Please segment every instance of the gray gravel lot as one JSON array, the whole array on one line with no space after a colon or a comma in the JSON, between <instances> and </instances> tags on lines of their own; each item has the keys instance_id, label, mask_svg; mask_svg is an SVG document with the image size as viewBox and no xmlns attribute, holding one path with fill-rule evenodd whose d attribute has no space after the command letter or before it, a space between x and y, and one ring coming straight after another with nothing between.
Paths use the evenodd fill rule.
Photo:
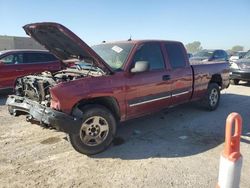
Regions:
<instances>
[{"instance_id":1,"label":"gray gravel lot","mask_svg":"<svg viewBox=\"0 0 250 188\"><path fill-rule=\"evenodd\" d=\"M203 109L197 102L176 107L145 117L123 123L118 130L118 135L113 145L106 152L90 157L82 155L73 150L66 139L65 134L43 128L25 121L25 116L13 117L8 114L5 104L6 96L1 96L0 103L0 187L198 187L215 187L217 180L220 154L223 149L225 120L230 112L239 112L244 120L241 144L241 152L244 157L241 180L241 188L250 188L250 86L243 83L238 86L231 86L222 93L220 106L216 111L210 112Z\"/></svg>"}]
</instances>

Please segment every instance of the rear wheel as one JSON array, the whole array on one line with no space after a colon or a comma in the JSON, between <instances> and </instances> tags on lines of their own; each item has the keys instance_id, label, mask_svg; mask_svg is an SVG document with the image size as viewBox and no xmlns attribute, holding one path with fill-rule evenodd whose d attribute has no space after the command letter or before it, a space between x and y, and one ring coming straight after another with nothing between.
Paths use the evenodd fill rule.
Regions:
<instances>
[{"instance_id":1,"label":"rear wheel","mask_svg":"<svg viewBox=\"0 0 250 188\"><path fill-rule=\"evenodd\" d=\"M68 135L68 139L71 144L75 150L83 154L90 155L96 154L106 149L111 143L112 142L116 132L116 121L113 114L106 108L104 106L98 105L87 105L83 110L82 124L77 134L70 134Z\"/></svg>"},{"instance_id":2,"label":"rear wheel","mask_svg":"<svg viewBox=\"0 0 250 188\"><path fill-rule=\"evenodd\" d=\"M232 79L234 80L230 80L231 84L234 85L238 85L240 80L236 79Z\"/></svg>"},{"instance_id":3,"label":"rear wheel","mask_svg":"<svg viewBox=\"0 0 250 188\"><path fill-rule=\"evenodd\" d=\"M208 86L208 88L206 96L204 101L205 103L206 108L211 111L215 110L218 107L220 99L220 90L218 84L214 83L210 83Z\"/></svg>"}]
</instances>

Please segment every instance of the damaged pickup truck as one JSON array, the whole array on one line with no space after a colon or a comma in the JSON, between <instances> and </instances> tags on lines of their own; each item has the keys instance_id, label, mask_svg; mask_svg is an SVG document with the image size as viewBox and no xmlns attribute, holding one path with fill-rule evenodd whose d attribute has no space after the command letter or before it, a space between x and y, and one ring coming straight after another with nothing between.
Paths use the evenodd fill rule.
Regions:
<instances>
[{"instance_id":1,"label":"damaged pickup truck","mask_svg":"<svg viewBox=\"0 0 250 188\"><path fill-rule=\"evenodd\" d=\"M15 94L8 97L7 103L10 114L16 115L20 112L27 112L27 120L34 121L67 133L69 141L77 152L89 155L95 154L104 150L111 144L116 132L118 122L138 117L158 111L164 108L191 101L200 100L210 110L214 110L218 107L220 99L220 90L229 86L229 67L228 62L200 62L190 65L186 51L182 43L174 41L152 40L133 40L109 43L104 43L90 47L67 28L57 23L37 23L24 26L25 32L65 63L76 62L73 66L55 73L45 72L39 74L26 76L16 80Z\"/></svg>"}]
</instances>

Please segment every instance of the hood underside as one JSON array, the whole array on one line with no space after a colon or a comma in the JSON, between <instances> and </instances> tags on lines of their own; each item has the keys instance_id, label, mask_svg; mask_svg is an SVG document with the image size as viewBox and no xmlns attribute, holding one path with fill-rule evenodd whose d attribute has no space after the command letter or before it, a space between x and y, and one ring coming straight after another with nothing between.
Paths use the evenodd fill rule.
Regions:
<instances>
[{"instance_id":1,"label":"hood underside","mask_svg":"<svg viewBox=\"0 0 250 188\"><path fill-rule=\"evenodd\" d=\"M61 24L48 22L42 23L35 23L26 25L23 27L26 33L26 34L30 36L47 49L61 60L65 60L75 58L80 59L84 59L85 61L93 63L96 66L100 68L105 72L109 74L113 72L111 68L96 52L77 36L72 32Z\"/></svg>"}]
</instances>

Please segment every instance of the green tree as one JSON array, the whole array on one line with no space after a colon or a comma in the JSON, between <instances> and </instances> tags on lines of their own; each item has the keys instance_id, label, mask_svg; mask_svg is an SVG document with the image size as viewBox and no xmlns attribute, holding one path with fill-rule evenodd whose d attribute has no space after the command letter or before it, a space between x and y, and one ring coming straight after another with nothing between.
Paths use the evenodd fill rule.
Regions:
<instances>
[{"instance_id":1,"label":"green tree","mask_svg":"<svg viewBox=\"0 0 250 188\"><path fill-rule=\"evenodd\" d=\"M232 51L243 51L244 49L244 47L240 45L236 45L232 47Z\"/></svg>"},{"instance_id":2,"label":"green tree","mask_svg":"<svg viewBox=\"0 0 250 188\"><path fill-rule=\"evenodd\" d=\"M188 52L190 53L194 53L199 51L203 49L201 45L201 42L198 41L194 41L194 42L186 44L186 46L185 46Z\"/></svg>"}]
</instances>

